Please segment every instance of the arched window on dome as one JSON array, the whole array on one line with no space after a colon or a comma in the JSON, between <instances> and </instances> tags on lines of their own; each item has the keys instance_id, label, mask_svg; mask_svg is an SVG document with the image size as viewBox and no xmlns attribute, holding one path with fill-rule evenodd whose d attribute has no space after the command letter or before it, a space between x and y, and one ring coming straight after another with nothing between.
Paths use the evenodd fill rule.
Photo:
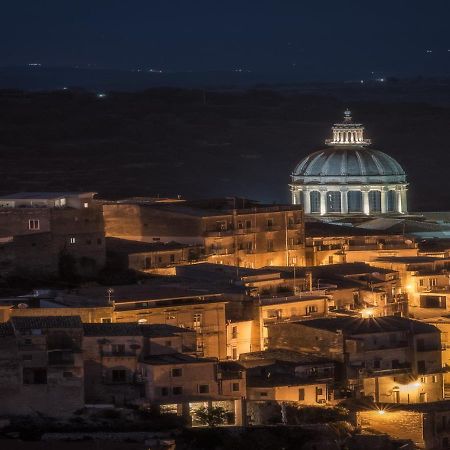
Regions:
<instances>
[{"instance_id":1,"label":"arched window on dome","mask_svg":"<svg viewBox=\"0 0 450 450\"><path fill-rule=\"evenodd\" d=\"M350 191L347 193L348 207L348 212L351 213L362 212L362 195L361 191Z\"/></svg>"},{"instance_id":2,"label":"arched window on dome","mask_svg":"<svg viewBox=\"0 0 450 450\"><path fill-rule=\"evenodd\" d=\"M326 193L327 201L327 212L330 213L340 213L341 211L341 192L339 191L330 191Z\"/></svg>"},{"instance_id":3,"label":"arched window on dome","mask_svg":"<svg viewBox=\"0 0 450 450\"><path fill-rule=\"evenodd\" d=\"M369 191L369 209L370 213L377 212L381 212L381 192L379 191Z\"/></svg>"},{"instance_id":4,"label":"arched window on dome","mask_svg":"<svg viewBox=\"0 0 450 450\"><path fill-rule=\"evenodd\" d=\"M321 207L321 201L320 192L318 191L311 191L310 194L310 207L311 213L320 213Z\"/></svg>"},{"instance_id":5,"label":"arched window on dome","mask_svg":"<svg viewBox=\"0 0 450 450\"><path fill-rule=\"evenodd\" d=\"M396 191L394 190L389 190L387 193L387 212L394 212L397 210Z\"/></svg>"}]
</instances>

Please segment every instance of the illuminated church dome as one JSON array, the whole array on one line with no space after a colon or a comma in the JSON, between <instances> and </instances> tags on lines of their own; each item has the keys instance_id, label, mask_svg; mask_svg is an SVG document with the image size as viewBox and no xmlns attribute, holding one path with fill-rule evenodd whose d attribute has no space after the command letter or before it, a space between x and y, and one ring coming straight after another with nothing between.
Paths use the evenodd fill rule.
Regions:
<instances>
[{"instance_id":1,"label":"illuminated church dome","mask_svg":"<svg viewBox=\"0 0 450 450\"><path fill-rule=\"evenodd\" d=\"M332 127L333 135L332 139L326 140L327 148L314 152L303 159L295 168L292 174L291 190L293 204L303 204L306 214L361 214L370 215L407 213L407 189L406 174L398 162L388 155L380 151L368 147L372 142L364 137L364 126L352 122L351 113L347 109L344 116L344 122L336 124Z\"/></svg>"}]
</instances>

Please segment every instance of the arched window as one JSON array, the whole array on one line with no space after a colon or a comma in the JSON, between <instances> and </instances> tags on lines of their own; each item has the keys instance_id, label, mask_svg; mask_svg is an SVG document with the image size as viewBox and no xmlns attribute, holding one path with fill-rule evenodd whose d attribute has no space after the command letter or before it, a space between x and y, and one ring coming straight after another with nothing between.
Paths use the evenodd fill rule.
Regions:
<instances>
[{"instance_id":1,"label":"arched window","mask_svg":"<svg viewBox=\"0 0 450 450\"><path fill-rule=\"evenodd\" d=\"M381 192L379 191L369 191L369 210L371 213L374 212L381 212Z\"/></svg>"},{"instance_id":2,"label":"arched window","mask_svg":"<svg viewBox=\"0 0 450 450\"><path fill-rule=\"evenodd\" d=\"M321 202L320 193L319 191L311 191L310 194L310 207L311 213L320 213Z\"/></svg>"},{"instance_id":3,"label":"arched window","mask_svg":"<svg viewBox=\"0 0 450 450\"><path fill-rule=\"evenodd\" d=\"M347 195L348 195L347 200L348 198L348 212L353 213L358 212L362 212L362 193L359 191L349 191Z\"/></svg>"},{"instance_id":4,"label":"arched window","mask_svg":"<svg viewBox=\"0 0 450 450\"><path fill-rule=\"evenodd\" d=\"M396 191L392 190L391 190L387 192L387 211L390 212L394 212L397 210Z\"/></svg>"},{"instance_id":5,"label":"arched window","mask_svg":"<svg viewBox=\"0 0 450 450\"><path fill-rule=\"evenodd\" d=\"M332 213L340 213L341 211L341 192L337 191L330 191L326 193L327 199L327 212Z\"/></svg>"}]
</instances>

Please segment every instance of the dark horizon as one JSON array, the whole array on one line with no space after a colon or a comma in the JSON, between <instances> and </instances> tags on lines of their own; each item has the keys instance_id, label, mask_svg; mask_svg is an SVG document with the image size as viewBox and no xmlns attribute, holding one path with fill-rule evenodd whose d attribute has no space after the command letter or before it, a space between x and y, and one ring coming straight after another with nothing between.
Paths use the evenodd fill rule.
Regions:
<instances>
[{"instance_id":1,"label":"dark horizon","mask_svg":"<svg viewBox=\"0 0 450 450\"><path fill-rule=\"evenodd\" d=\"M202 0L194 4L176 0L171 2L135 0L126 4L114 0L89 2L85 0L63 4L55 0L40 2L25 1L10 3L4 7L0 21L0 60L3 66L23 66L29 64L52 66L95 68L111 70L151 70L169 72L240 71L280 73L284 78L297 74L304 80L336 80L381 77L445 76L450 74L450 42L447 24L450 6L447 2L439 0L430 5L417 0L391 2L384 0L367 4L352 0L345 4L325 0L314 3L287 1L282 4L273 0L239 2L232 0L222 7Z\"/></svg>"}]
</instances>

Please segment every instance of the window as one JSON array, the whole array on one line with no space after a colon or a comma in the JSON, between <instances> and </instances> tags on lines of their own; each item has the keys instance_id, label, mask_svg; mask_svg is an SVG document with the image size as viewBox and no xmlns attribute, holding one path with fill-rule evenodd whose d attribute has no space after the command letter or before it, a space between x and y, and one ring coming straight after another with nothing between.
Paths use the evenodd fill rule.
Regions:
<instances>
[{"instance_id":1,"label":"window","mask_svg":"<svg viewBox=\"0 0 450 450\"><path fill-rule=\"evenodd\" d=\"M425 280L421 279L419 281L419 286L422 287L424 286L424 281Z\"/></svg>"},{"instance_id":2,"label":"window","mask_svg":"<svg viewBox=\"0 0 450 450\"><path fill-rule=\"evenodd\" d=\"M252 227L252 224L250 220L247 220L246 223L246 228L248 229Z\"/></svg>"},{"instance_id":3,"label":"window","mask_svg":"<svg viewBox=\"0 0 450 450\"><path fill-rule=\"evenodd\" d=\"M31 230L39 230L40 228L40 221L37 219L30 219L28 222L28 229Z\"/></svg>"},{"instance_id":4,"label":"window","mask_svg":"<svg viewBox=\"0 0 450 450\"><path fill-rule=\"evenodd\" d=\"M97 244L100 245L102 245L102 239L100 238L97 239Z\"/></svg>"},{"instance_id":5,"label":"window","mask_svg":"<svg viewBox=\"0 0 450 450\"><path fill-rule=\"evenodd\" d=\"M341 211L341 192L337 191L329 191L331 192L327 192L326 199L327 197L327 212L332 213L340 213Z\"/></svg>"},{"instance_id":6,"label":"window","mask_svg":"<svg viewBox=\"0 0 450 450\"><path fill-rule=\"evenodd\" d=\"M381 360L379 359L375 359L373 362L373 368L376 369L380 369L381 367Z\"/></svg>"},{"instance_id":7,"label":"window","mask_svg":"<svg viewBox=\"0 0 450 450\"><path fill-rule=\"evenodd\" d=\"M165 341L165 346L167 347L171 347L172 343L169 339L168 341Z\"/></svg>"},{"instance_id":8,"label":"window","mask_svg":"<svg viewBox=\"0 0 450 450\"><path fill-rule=\"evenodd\" d=\"M71 245L72 244L75 244L76 242L76 238L74 237L70 237L69 241Z\"/></svg>"},{"instance_id":9,"label":"window","mask_svg":"<svg viewBox=\"0 0 450 450\"><path fill-rule=\"evenodd\" d=\"M306 307L306 313L307 315L313 313L317 313L318 311L318 307L315 305L310 305Z\"/></svg>"},{"instance_id":10,"label":"window","mask_svg":"<svg viewBox=\"0 0 450 450\"><path fill-rule=\"evenodd\" d=\"M195 313L193 316L193 327L195 328L197 328L201 327L202 319L202 314L200 313Z\"/></svg>"},{"instance_id":11,"label":"window","mask_svg":"<svg viewBox=\"0 0 450 450\"><path fill-rule=\"evenodd\" d=\"M173 378L174 377L181 377L182 375L182 369L180 368L173 368L171 372Z\"/></svg>"},{"instance_id":12,"label":"window","mask_svg":"<svg viewBox=\"0 0 450 450\"><path fill-rule=\"evenodd\" d=\"M348 211L349 213L362 212L362 193L359 191L350 191L347 193L348 207Z\"/></svg>"},{"instance_id":13,"label":"window","mask_svg":"<svg viewBox=\"0 0 450 450\"><path fill-rule=\"evenodd\" d=\"M174 263L175 261L175 256L174 254L170 254L170 263Z\"/></svg>"},{"instance_id":14,"label":"window","mask_svg":"<svg viewBox=\"0 0 450 450\"><path fill-rule=\"evenodd\" d=\"M125 345L123 344L113 344L112 347L112 353L117 355L121 355L125 354Z\"/></svg>"},{"instance_id":15,"label":"window","mask_svg":"<svg viewBox=\"0 0 450 450\"><path fill-rule=\"evenodd\" d=\"M420 383L425 384L426 384L426 382L427 378L425 377L420 377Z\"/></svg>"},{"instance_id":16,"label":"window","mask_svg":"<svg viewBox=\"0 0 450 450\"><path fill-rule=\"evenodd\" d=\"M239 391L240 389L239 382L235 382L233 383L232 384L232 391L235 392Z\"/></svg>"},{"instance_id":17,"label":"window","mask_svg":"<svg viewBox=\"0 0 450 450\"><path fill-rule=\"evenodd\" d=\"M91 245L92 244L92 240L91 239L87 239L86 242L87 245Z\"/></svg>"},{"instance_id":18,"label":"window","mask_svg":"<svg viewBox=\"0 0 450 450\"><path fill-rule=\"evenodd\" d=\"M167 387L162 387L160 388L161 394L161 396L168 396L169 394L169 388Z\"/></svg>"},{"instance_id":19,"label":"window","mask_svg":"<svg viewBox=\"0 0 450 450\"><path fill-rule=\"evenodd\" d=\"M273 240L267 240L267 251L269 252L273 252L274 250L274 245Z\"/></svg>"},{"instance_id":20,"label":"window","mask_svg":"<svg viewBox=\"0 0 450 450\"><path fill-rule=\"evenodd\" d=\"M273 224L273 219L268 219L267 222L267 228L270 229L273 227L274 223Z\"/></svg>"},{"instance_id":21,"label":"window","mask_svg":"<svg viewBox=\"0 0 450 450\"><path fill-rule=\"evenodd\" d=\"M232 347L232 359L236 360L238 358L237 347Z\"/></svg>"},{"instance_id":22,"label":"window","mask_svg":"<svg viewBox=\"0 0 450 450\"><path fill-rule=\"evenodd\" d=\"M396 211L397 207L396 196L396 192L393 190L391 190L387 192L387 210L388 212L392 212Z\"/></svg>"},{"instance_id":23,"label":"window","mask_svg":"<svg viewBox=\"0 0 450 450\"><path fill-rule=\"evenodd\" d=\"M126 381L126 370L120 369L113 369L111 373L112 375L112 381L116 383L122 383Z\"/></svg>"},{"instance_id":24,"label":"window","mask_svg":"<svg viewBox=\"0 0 450 450\"><path fill-rule=\"evenodd\" d=\"M426 364L424 360L422 360L417 362L417 369L419 373L424 373L426 370Z\"/></svg>"},{"instance_id":25,"label":"window","mask_svg":"<svg viewBox=\"0 0 450 450\"><path fill-rule=\"evenodd\" d=\"M208 394L209 392L209 385L198 385L198 392L201 394Z\"/></svg>"},{"instance_id":26,"label":"window","mask_svg":"<svg viewBox=\"0 0 450 450\"><path fill-rule=\"evenodd\" d=\"M369 191L368 195L369 201L369 211L372 212L381 212L381 192L379 191Z\"/></svg>"},{"instance_id":27,"label":"window","mask_svg":"<svg viewBox=\"0 0 450 450\"><path fill-rule=\"evenodd\" d=\"M83 205L84 208L88 208L89 206L88 202L84 202Z\"/></svg>"},{"instance_id":28,"label":"window","mask_svg":"<svg viewBox=\"0 0 450 450\"><path fill-rule=\"evenodd\" d=\"M305 399L305 390L304 388L300 388L299 391L299 395L298 400L300 401L304 401Z\"/></svg>"},{"instance_id":29,"label":"window","mask_svg":"<svg viewBox=\"0 0 450 450\"><path fill-rule=\"evenodd\" d=\"M316 395L319 396L323 395L323 390L322 388L318 388L317 386L316 391Z\"/></svg>"},{"instance_id":30,"label":"window","mask_svg":"<svg viewBox=\"0 0 450 450\"><path fill-rule=\"evenodd\" d=\"M43 368L24 368L23 371L23 384L47 384L47 370Z\"/></svg>"},{"instance_id":31,"label":"window","mask_svg":"<svg viewBox=\"0 0 450 450\"><path fill-rule=\"evenodd\" d=\"M110 318L101 318L101 323L112 323L112 319Z\"/></svg>"},{"instance_id":32,"label":"window","mask_svg":"<svg viewBox=\"0 0 450 450\"><path fill-rule=\"evenodd\" d=\"M183 388L181 387L173 387L172 390L173 395L182 395L183 393Z\"/></svg>"},{"instance_id":33,"label":"window","mask_svg":"<svg viewBox=\"0 0 450 450\"><path fill-rule=\"evenodd\" d=\"M435 375L433 375L432 378L432 383L437 383L438 379L439 378Z\"/></svg>"},{"instance_id":34,"label":"window","mask_svg":"<svg viewBox=\"0 0 450 450\"><path fill-rule=\"evenodd\" d=\"M252 252L253 246L253 245L252 241L248 241L247 243L246 241L246 248L247 252Z\"/></svg>"},{"instance_id":35,"label":"window","mask_svg":"<svg viewBox=\"0 0 450 450\"><path fill-rule=\"evenodd\" d=\"M311 213L320 213L321 205L321 199L320 192L318 191L313 191L311 192L310 193L310 207Z\"/></svg>"},{"instance_id":36,"label":"window","mask_svg":"<svg viewBox=\"0 0 450 450\"><path fill-rule=\"evenodd\" d=\"M260 393L260 397L267 397L268 395L268 393L264 391L263 391L261 392Z\"/></svg>"},{"instance_id":37,"label":"window","mask_svg":"<svg viewBox=\"0 0 450 450\"><path fill-rule=\"evenodd\" d=\"M425 392L420 392L419 395L419 403L423 403L427 402L427 397Z\"/></svg>"},{"instance_id":38,"label":"window","mask_svg":"<svg viewBox=\"0 0 450 450\"><path fill-rule=\"evenodd\" d=\"M237 326L233 326L232 329L232 339L236 339L238 335L238 328Z\"/></svg>"}]
</instances>

